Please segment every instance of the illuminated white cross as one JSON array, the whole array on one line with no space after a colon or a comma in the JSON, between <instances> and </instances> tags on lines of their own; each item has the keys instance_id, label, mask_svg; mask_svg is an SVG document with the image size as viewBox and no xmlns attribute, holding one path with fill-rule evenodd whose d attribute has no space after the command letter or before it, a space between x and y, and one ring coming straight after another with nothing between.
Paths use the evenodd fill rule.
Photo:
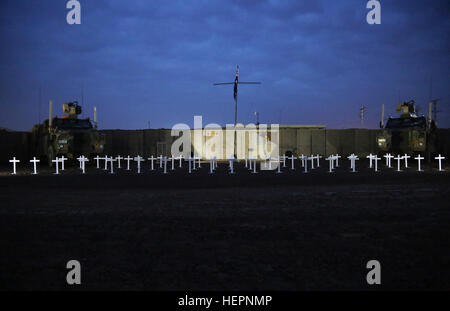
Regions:
<instances>
[{"instance_id":1,"label":"illuminated white cross","mask_svg":"<svg viewBox=\"0 0 450 311\"><path fill-rule=\"evenodd\" d=\"M120 169L121 169L121 160L124 158L122 157L120 155L116 157L117 162L118 160L118 164L117 168Z\"/></svg>"},{"instance_id":2,"label":"illuminated white cross","mask_svg":"<svg viewBox=\"0 0 450 311\"><path fill-rule=\"evenodd\" d=\"M160 168L164 167L162 166L163 164L163 157L161 154L159 158Z\"/></svg>"},{"instance_id":3,"label":"illuminated white cross","mask_svg":"<svg viewBox=\"0 0 450 311\"><path fill-rule=\"evenodd\" d=\"M38 159L35 158L37 157L33 157L33 160L30 160L30 163L33 163L33 173L31 174L36 175L37 173L37 163L38 163L41 161Z\"/></svg>"},{"instance_id":4,"label":"illuminated white cross","mask_svg":"<svg viewBox=\"0 0 450 311\"><path fill-rule=\"evenodd\" d=\"M308 158L308 160L311 160L311 169L314 169L314 162L315 158L312 154L311 157Z\"/></svg>"},{"instance_id":5,"label":"illuminated white cross","mask_svg":"<svg viewBox=\"0 0 450 311\"><path fill-rule=\"evenodd\" d=\"M304 169L304 173L308 173L308 164L307 157L302 155L302 161Z\"/></svg>"},{"instance_id":6,"label":"illuminated white cross","mask_svg":"<svg viewBox=\"0 0 450 311\"><path fill-rule=\"evenodd\" d=\"M62 166L61 165L61 170L63 171L65 170L65 166L64 161L68 160L68 158L65 158L64 155L60 158L61 162Z\"/></svg>"},{"instance_id":7,"label":"illuminated white cross","mask_svg":"<svg viewBox=\"0 0 450 311\"><path fill-rule=\"evenodd\" d=\"M334 168L334 162L335 160L334 155L331 155L327 158L325 159L329 161L329 173L332 173Z\"/></svg>"},{"instance_id":8,"label":"illuminated white cross","mask_svg":"<svg viewBox=\"0 0 450 311\"><path fill-rule=\"evenodd\" d=\"M443 171L441 163L441 160L443 160L446 158L442 156L441 155L440 153L438 157L435 157L435 159L439 161L439 171Z\"/></svg>"},{"instance_id":9,"label":"illuminated white cross","mask_svg":"<svg viewBox=\"0 0 450 311\"><path fill-rule=\"evenodd\" d=\"M163 159L164 163L164 174L167 174L167 162L168 160L166 156L165 155Z\"/></svg>"},{"instance_id":10,"label":"illuminated white cross","mask_svg":"<svg viewBox=\"0 0 450 311\"><path fill-rule=\"evenodd\" d=\"M247 159L249 160L249 169L251 172L252 168L252 162L251 158Z\"/></svg>"},{"instance_id":11,"label":"illuminated white cross","mask_svg":"<svg viewBox=\"0 0 450 311\"><path fill-rule=\"evenodd\" d=\"M97 155L94 159L95 161L96 159L96 168L99 169L99 160L102 159L104 158L102 158Z\"/></svg>"},{"instance_id":12,"label":"illuminated white cross","mask_svg":"<svg viewBox=\"0 0 450 311\"><path fill-rule=\"evenodd\" d=\"M153 172L154 168L154 160L155 160L157 159L153 157L153 155L149 158L148 159L150 162L151 160L151 169Z\"/></svg>"},{"instance_id":13,"label":"illuminated white cross","mask_svg":"<svg viewBox=\"0 0 450 311\"><path fill-rule=\"evenodd\" d=\"M106 156L102 159L105 161L105 165L104 170L108 170L108 161L109 159L107 155L104 155Z\"/></svg>"},{"instance_id":14,"label":"illuminated white cross","mask_svg":"<svg viewBox=\"0 0 450 311\"><path fill-rule=\"evenodd\" d=\"M399 155L398 154L396 158L393 159L397 160L398 164L397 162L398 166L397 164L397 171L399 172L401 171L400 166L400 161L403 160L403 159L404 158Z\"/></svg>"},{"instance_id":15,"label":"illuminated white cross","mask_svg":"<svg viewBox=\"0 0 450 311\"><path fill-rule=\"evenodd\" d=\"M214 168L214 159L212 158L210 158L210 170L209 174L213 174Z\"/></svg>"},{"instance_id":16,"label":"illuminated white cross","mask_svg":"<svg viewBox=\"0 0 450 311\"><path fill-rule=\"evenodd\" d=\"M342 157L338 154L334 156L336 163L335 167L339 167L339 158L340 158Z\"/></svg>"},{"instance_id":17,"label":"illuminated white cross","mask_svg":"<svg viewBox=\"0 0 450 311\"><path fill-rule=\"evenodd\" d=\"M291 160L291 170L295 170L295 162L294 160L298 158L293 155L290 155L292 156L287 158Z\"/></svg>"},{"instance_id":18,"label":"illuminated white cross","mask_svg":"<svg viewBox=\"0 0 450 311\"><path fill-rule=\"evenodd\" d=\"M305 157L302 153L301 157L298 158L302 160L301 161L302 164L301 164L303 168L305 165Z\"/></svg>"},{"instance_id":19,"label":"illuminated white cross","mask_svg":"<svg viewBox=\"0 0 450 311\"><path fill-rule=\"evenodd\" d=\"M379 156L375 155L373 159L375 162L375 172L379 171L378 170L377 167L378 169L378 161L382 159L377 157Z\"/></svg>"},{"instance_id":20,"label":"illuminated white cross","mask_svg":"<svg viewBox=\"0 0 450 311\"><path fill-rule=\"evenodd\" d=\"M179 161L179 168L182 168L182 162L183 156L181 155L178 157Z\"/></svg>"},{"instance_id":21,"label":"illuminated white cross","mask_svg":"<svg viewBox=\"0 0 450 311\"><path fill-rule=\"evenodd\" d=\"M228 158L229 164L230 174L234 174L234 161L236 160L233 156L232 158Z\"/></svg>"},{"instance_id":22,"label":"illuminated white cross","mask_svg":"<svg viewBox=\"0 0 450 311\"><path fill-rule=\"evenodd\" d=\"M279 157L278 156L277 171L276 173L278 174L282 173L281 170L281 158Z\"/></svg>"},{"instance_id":23,"label":"illuminated white cross","mask_svg":"<svg viewBox=\"0 0 450 311\"><path fill-rule=\"evenodd\" d=\"M257 159L255 156L254 158L250 158L250 161L253 161L253 169L252 174L256 174L258 173L256 169L257 169L257 165L256 164Z\"/></svg>"},{"instance_id":24,"label":"illuminated white cross","mask_svg":"<svg viewBox=\"0 0 450 311\"><path fill-rule=\"evenodd\" d=\"M76 159L79 161L80 165L80 169L81 169L83 174L85 174L85 162L89 162L89 159L87 158L83 155Z\"/></svg>"},{"instance_id":25,"label":"illuminated white cross","mask_svg":"<svg viewBox=\"0 0 450 311\"><path fill-rule=\"evenodd\" d=\"M356 172L356 160L359 160L358 156L356 156L356 155L352 153L351 155L347 157L350 161L351 162L351 166L352 172Z\"/></svg>"},{"instance_id":26,"label":"illuminated white cross","mask_svg":"<svg viewBox=\"0 0 450 311\"><path fill-rule=\"evenodd\" d=\"M174 170L174 163L175 159L173 155L172 156L172 157L168 159L171 160L171 170Z\"/></svg>"},{"instance_id":27,"label":"illuminated white cross","mask_svg":"<svg viewBox=\"0 0 450 311\"><path fill-rule=\"evenodd\" d=\"M115 158L111 157L110 159L109 157L110 165L110 174L114 174L114 162L117 161L117 158Z\"/></svg>"},{"instance_id":28,"label":"illuminated white cross","mask_svg":"<svg viewBox=\"0 0 450 311\"><path fill-rule=\"evenodd\" d=\"M406 154L404 155L405 163L405 168L408 168L408 158L410 158L410 156Z\"/></svg>"},{"instance_id":29,"label":"illuminated white cross","mask_svg":"<svg viewBox=\"0 0 450 311\"><path fill-rule=\"evenodd\" d=\"M141 157L138 154L138 156L134 158L134 161L138 162L137 163L137 169L138 169L137 173L140 174L141 172L141 162L142 162L146 161Z\"/></svg>"},{"instance_id":30,"label":"illuminated white cross","mask_svg":"<svg viewBox=\"0 0 450 311\"><path fill-rule=\"evenodd\" d=\"M193 159L193 168L191 169L196 170L196 157L195 156L191 159Z\"/></svg>"},{"instance_id":31,"label":"illuminated white cross","mask_svg":"<svg viewBox=\"0 0 450 311\"><path fill-rule=\"evenodd\" d=\"M287 159L286 155L284 155L281 157L283 162L283 167L286 167L286 157Z\"/></svg>"},{"instance_id":32,"label":"illuminated white cross","mask_svg":"<svg viewBox=\"0 0 450 311\"><path fill-rule=\"evenodd\" d=\"M373 166L372 162L373 163L374 154L373 156L371 153L365 158L368 158L369 160L369 164L370 162L369 168L372 168Z\"/></svg>"},{"instance_id":33,"label":"illuminated white cross","mask_svg":"<svg viewBox=\"0 0 450 311\"><path fill-rule=\"evenodd\" d=\"M248 158L249 157L245 156L245 168L248 168Z\"/></svg>"},{"instance_id":34,"label":"illuminated white cross","mask_svg":"<svg viewBox=\"0 0 450 311\"><path fill-rule=\"evenodd\" d=\"M198 160L198 168L201 168L201 157L197 156L199 157L194 157L194 159Z\"/></svg>"},{"instance_id":35,"label":"illuminated white cross","mask_svg":"<svg viewBox=\"0 0 450 311\"><path fill-rule=\"evenodd\" d=\"M192 163L193 159L190 157L184 160L187 161L188 161L188 170L190 175L192 171ZM210 160L210 169L211 167L211 158Z\"/></svg>"},{"instance_id":36,"label":"illuminated white cross","mask_svg":"<svg viewBox=\"0 0 450 311\"><path fill-rule=\"evenodd\" d=\"M386 159L386 167L387 165L390 169L391 167L391 159L395 157L393 156L389 153L387 154L384 155L384 156Z\"/></svg>"},{"instance_id":37,"label":"illuminated white cross","mask_svg":"<svg viewBox=\"0 0 450 311\"><path fill-rule=\"evenodd\" d=\"M320 158L322 158L322 155L321 157L318 153L316 156L317 162L317 166L319 169L320 165Z\"/></svg>"},{"instance_id":38,"label":"illuminated white cross","mask_svg":"<svg viewBox=\"0 0 450 311\"><path fill-rule=\"evenodd\" d=\"M421 157L420 153L417 157L414 158L418 161L418 170L419 172L422 171L421 168L421 160L425 159L423 158L425 157Z\"/></svg>"},{"instance_id":39,"label":"illuminated white cross","mask_svg":"<svg viewBox=\"0 0 450 311\"><path fill-rule=\"evenodd\" d=\"M56 159L51 161L54 163L56 163L56 164L55 166L56 170L55 174L58 175L59 173L59 164L60 160L57 156Z\"/></svg>"},{"instance_id":40,"label":"illuminated white cross","mask_svg":"<svg viewBox=\"0 0 450 311\"><path fill-rule=\"evenodd\" d=\"M13 170L12 175L16 175L16 163L20 163L20 160L16 160L16 159L14 156L13 159L8 161L11 163L13 163Z\"/></svg>"},{"instance_id":41,"label":"illuminated white cross","mask_svg":"<svg viewBox=\"0 0 450 311\"><path fill-rule=\"evenodd\" d=\"M123 159L127 161L127 166L126 170L128 170L129 172L130 168L130 161L134 159L128 155L126 158Z\"/></svg>"}]
</instances>

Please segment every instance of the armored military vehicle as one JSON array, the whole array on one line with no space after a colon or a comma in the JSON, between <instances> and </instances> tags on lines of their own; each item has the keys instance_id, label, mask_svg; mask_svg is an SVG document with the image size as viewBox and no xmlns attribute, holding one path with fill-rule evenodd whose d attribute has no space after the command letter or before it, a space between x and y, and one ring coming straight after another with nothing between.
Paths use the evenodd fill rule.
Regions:
<instances>
[{"instance_id":1,"label":"armored military vehicle","mask_svg":"<svg viewBox=\"0 0 450 311\"><path fill-rule=\"evenodd\" d=\"M428 119L424 116L417 116L416 111L415 103L412 99L411 101L398 104L396 111L401 116L396 118L389 117L384 127L384 117L379 125L382 129L377 136L377 145L380 152L390 152L396 154L421 154L430 159L431 154L435 152L436 148L436 126L434 120Z\"/></svg>"},{"instance_id":2,"label":"armored military vehicle","mask_svg":"<svg viewBox=\"0 0 450 311\"><path fill-rule=\"evenodd\" d=\"M72 160L81 155L88 157L98 155L103 153L105 142L105 136L97 130L96 110L94 107L94 127L89 118L83 119L78 118L82 111L82 109L78 102L63 103L63 111L66 115L60 118L56 117L52 117L52 102L50 102L49 119L40 124L34 126L32 130L32 142L36 155L47 160L50 167L54 166L52 161L58 156L64 156Z\"/></svg>"}]
</instances>

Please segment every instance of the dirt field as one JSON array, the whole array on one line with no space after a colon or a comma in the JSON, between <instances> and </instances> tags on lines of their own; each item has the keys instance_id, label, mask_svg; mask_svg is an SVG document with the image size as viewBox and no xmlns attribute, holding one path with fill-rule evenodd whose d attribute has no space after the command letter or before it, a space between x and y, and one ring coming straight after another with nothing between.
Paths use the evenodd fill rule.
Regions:
<instances>
[{"instance_id":1,"label":"dirt field","mask_svg":"<svg viewBox=\"0 0 450 311\"><path fill-rule=\"evenodd\" d=\"M145 174L139 175L121 170L115 175L89 167L85 176L73 167L57 177L47 168L37 176L29 176L30 171L19 171L19 176L10 176L10 166L0 168L0 289L28 289L33 290L74 289L66 284L66 262L74 258L82 263L82 285L75 289L174 290L297 290L450 289L450 174L431 168L422 173L414 172L415 168L399 173L382 166L382 172L376 173L366 168L369 164L359 161L359 173L348 173L348 162L331 175L324 166L308 174L287 169L281 175L270 171L252 175L240 165L236 175L228 176L225 163L220 165L216 174L209 176L207 166L188 176L185 167L165 175L160 172L149 172L147 162ZM382 285L373 287L366 284L366 262L372 259L380 260L382 272Z\"/></svg>"}]
</instances>

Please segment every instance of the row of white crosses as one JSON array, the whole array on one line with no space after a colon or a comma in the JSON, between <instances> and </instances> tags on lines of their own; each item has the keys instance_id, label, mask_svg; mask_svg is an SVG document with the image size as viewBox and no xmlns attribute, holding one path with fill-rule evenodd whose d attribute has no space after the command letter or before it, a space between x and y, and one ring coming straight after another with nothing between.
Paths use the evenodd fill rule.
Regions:
<instances>
[{"instance_id":1,"label":"row of white crosses","mask_svg":"<svg viewBox=\"0 0 450 311\"><path fill-rule=\"evenodd\" d=\"M286 168L286 159L291 160L291 169L295 170L294 160L299 159L306 174L308 171L308 161L311 161L311 169L314 169L314 162L319 168L321 156L318 155L309 157L302 155L298 157L293 156L281 156L276 159L268 158L264 159L267 165L268 161L270 169L273 161L278 162L278 168L277 173L281 173L281 164ZM127 156L125 159L119 155L115 158L106 156L102 157L97 156L94 160L96 160L96 167L100 168L99 160L105 160L105 166L104 170L108 170L108 162L110 165L110 173L114 175L114 162L117 161L119 170L121 167L121 160L125 160L127 164L126 170L130 170L130 161L137 161L137 173L141 174L141 163L146 160L140 156L134 157ZM179 168L182 168L183 156L167 158L162 156L155 158L152 156L148 159L151 163L151 170L154 170L154 161L159 160L160 168L164 168L164 174L167 174L167 162L171 160L171 169L175 170L175 160L179 160ZM394 157L389 153L384 156L386 160L386 166L392 168L391 159L397 160L397 171L401 171L401 161L405 160L405 168L408 168L408 160L410 156L406 154L401 156ZM339 167L339 163L340 155L331 155L325 159L329 161L329 172L332 173L335 167ZM196 164L198 160L198 167L201 168L201 157L190 157L184 160L189 162L189 173L196 169ZM250 158L245 157L245 166L256 175L256 164L257 158L254 157ZM369 159L369 168L374 168L378 172L378 161L382 159L376 155L370 154L366 157ZM65 161L69 159L62 156L51 161L55 163L56 175L59 175L59 165L61 162L61 170L65 170ZM358 156L352 154L347 157L350 161L350 168L352 172L356 172L356 166L355 161L359 160ZM83 174L85 174L85 163L90 160L83 155L78 158L79 164ZM217 160L215 157L210 159L210 175L214 172L217 167ZM38 174L37 168L37 164L41 161L34 156L30 163L33 163L33 175ZM230 174L234 174L234 164L237 160L233 157L228 159ZM13 175L17 174L16 168L19 161L15 157L9 161L13 166ZM446 158L440 155L434 158L439 162L439 171L443 171L442 166L442 161ZM421 168L421 162L425 158L419 155L413 159L418 160L418 171L423 171Z\"/></svg>"}]
</instances>

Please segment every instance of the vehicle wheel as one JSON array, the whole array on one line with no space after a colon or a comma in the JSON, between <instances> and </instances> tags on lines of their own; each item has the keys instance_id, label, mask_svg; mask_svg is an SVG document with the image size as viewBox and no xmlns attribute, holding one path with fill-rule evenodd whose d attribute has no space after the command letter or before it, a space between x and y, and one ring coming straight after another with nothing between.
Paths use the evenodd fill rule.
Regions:
<instances>
[{"instance_id":1,"label":"vehicle wheel","mask_svg":"<svg viewBox=\"0 0 450 311\"><path fill-rule=\"evenodd\" d=\"M55 153L53 149L53 148L50 147L48 150L47 155L48 166L51 168L53 168L53 164L52 160L56 159L55 158Z\"/></svg>"}]
</instances>

